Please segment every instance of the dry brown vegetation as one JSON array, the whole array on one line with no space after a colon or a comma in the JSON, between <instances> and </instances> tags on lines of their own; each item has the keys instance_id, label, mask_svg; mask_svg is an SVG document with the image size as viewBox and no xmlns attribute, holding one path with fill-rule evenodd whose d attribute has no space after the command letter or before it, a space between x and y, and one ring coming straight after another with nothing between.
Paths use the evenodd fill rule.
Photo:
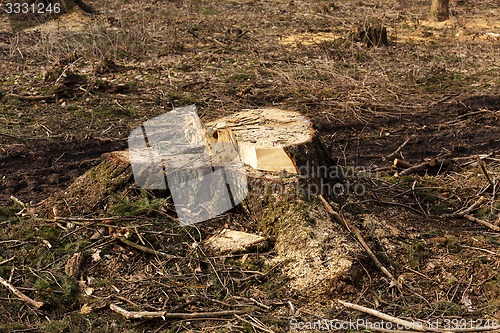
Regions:
<instances>
[{"instance_id":1,"label":"dry brown vegetation","mask_svg":"<svg viewBox=\"0 0 500 333\"><path fill-rule=\"evenodd\" d=\"M422 321L439 319L500 320L499 232L457 214L485 197L469 215L500 227L500 201L498 191L500 175L500 11L497 0L451 2L452 17L438 24L427 21L430 1L238 1L128 1L108 0L92 3L104 14L94 17L75 12L20 32L13 32L7 15L0 16L0 243L0 276L33 298L46 304L39 309L31 308L1 286L0 291L0 331L80 332L289 331L291 317L301 321L367 318L373 323L377 319L337 304L339 298L403 318ZM245 109L270 106L299 111L313 121L332 156L348 171L348 181L364 185L365 194L334 197L334 208L359 229L381 262L402 284L396 289L365 254L345 280L309 292L292 288L294 284L284 270L286 263L272 264L277 252L273 243L248 255L222 256L208 254L200 243L224 225L244 231L261 232L276 242L280 213L289 208L271 193L263 196L260 207L240 207L209 223L183 229L176 223L171 202L158 193L142 192L132 185L114 190L105 206L96 206L92 213L56 221L17 213L28 213L53 192L63 189L99 162L100 153L125 148L129 130L173 107L196 103L204 122ZM131 310L194 313L245 309L251 312L212 319L128 320L108 309L111 302ZM395 157L417 164L431 157L453 160L450 168L397 177L391 165ZM355 37L368 25L386 26L390 44L373 48ZM73 277L65 273L65 265L75 252L84 254L81 270ZM119 240L128 235L133 242L177 258L148 253ZM306 202L302 210L313 225L326 223L325 216L308 215ZM479 155L493 187L476 160ZM339 244L325 240L325 251ZM386 159L408 139L407 144L395 155ZM78 212L78 203L67 208Z\"/></svg>"}]
</instances>

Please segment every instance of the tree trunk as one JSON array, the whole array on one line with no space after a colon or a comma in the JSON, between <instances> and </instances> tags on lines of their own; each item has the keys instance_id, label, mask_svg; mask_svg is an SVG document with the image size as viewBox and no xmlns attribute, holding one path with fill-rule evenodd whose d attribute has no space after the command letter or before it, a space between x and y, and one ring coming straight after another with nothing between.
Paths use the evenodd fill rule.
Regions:
<instances>
[{"instance_id":1,"label":"tree trunk","mask_svg":"<svg viewBox=\"0 0 500 333\"><path fill-rule=\"evenodd\" d=\"M77 7L83 11L90 14L98 14L99 12L83 0L16 0L15 3L21 4L21 8L27 8L27 12L23 13L18 13L14 11L13 13L9 14L9 21L14 32L35 27L57 18L66 13L73 11ZM27 3L28 7L25 7Z\"/></svg>"},{"instance_id":2,"label":"tree trunk","mask_svg":"<svg viewBox=\"0 0 500 333\"><path fill-rule=\"evenodd\" d=\"M438 22L447 20L449 17L449 0L432 0L430 12L430 18L435 21L439 21Z\"/></svg>"}]
</instances>

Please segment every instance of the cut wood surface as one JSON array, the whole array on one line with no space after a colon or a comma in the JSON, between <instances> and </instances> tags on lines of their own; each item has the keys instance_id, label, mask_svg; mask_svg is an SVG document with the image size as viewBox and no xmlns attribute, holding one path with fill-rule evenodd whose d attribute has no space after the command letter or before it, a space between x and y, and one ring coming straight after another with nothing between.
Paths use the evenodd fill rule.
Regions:
<instances>
[{"instance_id":1,"label":"cut wood surface","mask_svg":"<svg viewBox=\"0 0 500 333\"><path fill-rule=\"evenodd\" d=\"M298 174L297 164L291 158L289 153L298 147L312 141L315 134L311 122L299 113L277 109L259 109L240 112L229 117L220 119L214 122L208 123L209 131L212 135L208 137L209 142L221 142L226 141L233 137L239 153L244 163L257 170L274 171L285 171ZM230 130L235 135L219 135L226 129Z\"/></svg>"}]
</instances>

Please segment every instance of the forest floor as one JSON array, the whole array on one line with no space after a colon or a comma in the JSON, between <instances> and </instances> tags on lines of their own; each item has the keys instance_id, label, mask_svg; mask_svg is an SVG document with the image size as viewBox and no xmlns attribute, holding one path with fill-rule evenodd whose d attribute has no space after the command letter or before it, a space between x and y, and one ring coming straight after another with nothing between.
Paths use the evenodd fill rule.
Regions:
<instances>
[{"instance_id":1,"label":"forest floor","mask_svg":"<svg viewBox=\"0 0 500 333\"><path fill-rule=\"evenodd\" d=\"M451 18L438 24L427 20L429 1L283 1L236 0L232 1L126 1L108 0L94 4L102 13L96 17L76 12L19 31L15 17L0 15L0 253L0 276L47 306L37 309L29 307L4 288L0 287L0 332L71 332L288 331L295 326L292 317L303 324L321 319L377 321L373 318L337 304L339 298L408 320L470 327L497 324L500 319L500 197L500 9L496 0L451 2ZM368 257L359 263L362 270L339 287L312 294L292 289L278 267L268 265L275 252L272 247L246 256L223 257L207 255L195 246L224 224L260 232L253 218L239 208L210 223L183 229L161 210L167 200L135 189L116 199L113 207L98 207L93 215L77 216L72 229L65 222L20 215L70 184L100 161L103 153L126 148L129 131L151 118L188 104L196 104L203 123L245 109L272 107L297 111L311 119L330 153L349 173L350 180L363 185L363 193L347 193L336 199L340 211L362 231L378 258L403 285L395 289ZM253 313L202 320L127 320L107 307L112 300L132 309L177 312L211 312L255 306ZM395 157L414 164L435 158L453 161L451 167L397 178L393 164ZM168 260L130 248L116 240L115 233L132 231L134 239L160 251L181 256L182 260ZM356 37L369 25L387 27L388 45L371 46ZM65 264L74 253L85 254L80 282L64 273ZM493 225L493 229L458 215L481 198L481 204L466 213ZM115 223L105 236L92 238L103 223ZM93 304L90 310L82 311L84 305Z\"/></svg>"}]
</instances>

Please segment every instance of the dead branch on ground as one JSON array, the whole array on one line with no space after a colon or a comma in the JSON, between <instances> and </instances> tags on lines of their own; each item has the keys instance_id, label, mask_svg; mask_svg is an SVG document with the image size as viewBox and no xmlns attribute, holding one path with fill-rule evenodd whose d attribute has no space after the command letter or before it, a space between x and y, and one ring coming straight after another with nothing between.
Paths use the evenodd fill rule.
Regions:
<instances>
[{"instance_id":1,"label":"dead branch on ground","mask_svg":"<svg viewBox=\"0 0 500 333\"><path fill-rule=\"evenodd\" d=\"M391 316L376 310L352 303L347 302L340 300L338 300L339 303L351 309L372 315L383 320L396 324L400 327L403 327L407 329L413 329L419 331L425 331L420 323L412 322L406 320Z\"/></svg>"},{"instance_id":2,"label":"dead branch on ground","mask_svg":"<svg viewBox=\"0 0 500 333\"><path fill-rule=\"evenodd\" d=\"M409 138L405 140L395 151L388 155L384 157L383 158L384 161L391 158L396 155L408 144L411 139L412 138Z\"/></svg>"},{"instance_id":3,"label":"dead branch on ground","mask_svg":"<svg viewBox=\"0 0 500 333\"><path fill-rule=\"evenodd\" d=\"M472 222L474 222L482 225L485 226L490 229L497 232L500 232L500 226L491 223L482 219L477 218L469 214L471 212L474 210L478 209L481 205L486 199L485 197L481 196L468 208L461 211L460 210L456 212L451 214L446 214L442 216L445 217L462 217Z\"/></svg>"},{"instance_id":4,"label":"dead branch on ground","mask_svg":"<svg viewBox=\"0 0 500 333\"><path fill-rule=\"evenodd\" d=\"M340 300L338 300L339 303L351 309L372 315L385 321L390 322L406 329L412 329L421 332L454 332L458 333L463 332L475 332L496 331L500 329L500 325L492 326L478 327L456 328L448 328L443 330L442 328L435 328L431 327L423 322L417 321L412 322L389 315L376 310L352 303L347 302Z\"/></svg>"},{"instance_id":5,"label":"dead branch on ground","mask_svg":"<svg viewBox=\"0 0 500 333\"><path fill-rule=\"evenodd\" d=\"M462 217L467 214L480 207L480 206L486 199L485 197L481 196L480 196L476 202L475 202L469 207L465 209L464 210L460 209L454 213L448 214L443 215L443 217Z\"/></svg>"},{"instance_id":6,"label":"dead branch on ground","mask_svg":"<svg viewBox=\"0 0 500 333\"><path fill-rule=\"evenodd\" d=\"M413 164L412 164L400 159L395 159L393 163L394 166L398 168L405 169L407 169L413 167Z\"/></svg>"},{"instance_id":7,"label":"dead branch on ground","mask_svg":"<svg viewBox=\"0 0 500 333\"><path fill-rule=\"evenodd\" d=\"M485 165L484 161L479 157L478 156L477 161L478 165L480 166L481 170L485 176L491 187L493 189L495 188L495 184L494 183L491 179Z\"/></svg>"},{"instance_id":8,"label":"dead branch on ground","mask_svg":"<svg viewBox=\"0 0 500 333\"><path fill-rule=\"evenodd\" d=\"M44 304L43 302L37 301L34 300L24 294L7 281L0 277L0 283L3 285L19 298L25 302L36 308L41 308Z\"/></svg>"},{"instance_id":9,"label":"dead branch on ground","mask_svg":"<svg viewBox=\"0 0 500 333\"><path fill-rule=\"evenodd\" d=\"M368 254L377 267L391 280L391 286L396 286L400 289L401 284L378 259L364 239L359 229L354 226L349 224L339 213L335 212L330 204L326 200L321 194L319 197L328 212L336 222L340 224L353 234Z\"/></svg>"},{"instance_id":10,"label":"dead branch on ground","mask_svg":"<svg viewBox=\"0 0 500 333\"><path fill-rule=\"evenodd\" d=\"M179 259L183 257L176 256L158 251L141 245L135 243L123 237L118 237L118 241L119 240L123 243L136 249L143 252L159 256L168 259Z\"/></svg>"},{"instance_id":11,"label":"dead branch on ground","mask_svg":"<svg viewBox=\"0 0 500 333\"><path fill-rule=\"evenodd\" d=\"M251 312L255 309L253 308L249 308L241 310L232 310L222 311L208 312L186 313L170 313L166 311L129 311L120 307L114 303L110 304L110 309L115 312L123 316L128 319L148 319L161 318L165 320L182 319L211 318L216 318L244 314Z\"/></svg>"},{"instance_id":12,"label":"dead branch on ground","mask_svg":"<svg viewBox=\"0 0 500 333\"><path fill-rule=\"evenodd\" d=\"M472 222L475 222L487 227L488 228L494 231L499 232L500 232L500 226L495 225L489 222L475 217L467 214L463 216L463 217Z\"/></svg>"},{"instance_id":13,"label":"dead branch on ground","mask_svg":"<svg viewBox=\"0 0 500 333\"><path fill-rule=\"evenodd\" d=\"M430 168L433 167L437 167L441 168L449 166L452 162L453 161L446 159L440 160L434 159L430 159L432 160L426 161L424 162L414 166L405 169L399 173L399 176L403 176L416 173L423 171L425 171Z\"/></svg>"}]
</instances>

